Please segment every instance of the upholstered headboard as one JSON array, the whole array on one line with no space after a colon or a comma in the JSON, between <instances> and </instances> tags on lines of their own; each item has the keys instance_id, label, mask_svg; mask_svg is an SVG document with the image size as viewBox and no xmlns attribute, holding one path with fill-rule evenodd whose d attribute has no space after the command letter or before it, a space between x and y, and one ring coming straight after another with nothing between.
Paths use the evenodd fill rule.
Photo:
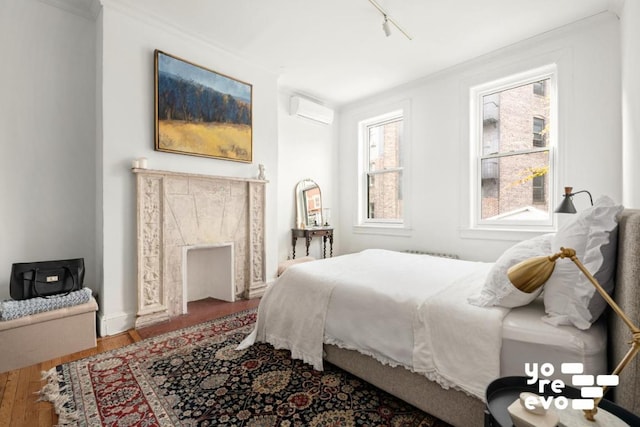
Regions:
<instances>
[{"instance_id":1,"label":"upholstered headboard","mask_svg":"<svg viewBox=\"0 0 640 427\"><path fill-rule=\"evenodd\" d=\"M614 299L637 326L640 322L640 209L626 209L623 213L619 223L618 240L618 249L616 279L616 286L614 292ZM614 402L635 413L640 415L640 354L621 373L618 386L612 389ZM611 371L624 356L630 348L629 342L631 337L631 333L628 327L613 312L609 312L609 363ZM611 399L613 396L605 396Z\"/></svg>"}]
</instances>

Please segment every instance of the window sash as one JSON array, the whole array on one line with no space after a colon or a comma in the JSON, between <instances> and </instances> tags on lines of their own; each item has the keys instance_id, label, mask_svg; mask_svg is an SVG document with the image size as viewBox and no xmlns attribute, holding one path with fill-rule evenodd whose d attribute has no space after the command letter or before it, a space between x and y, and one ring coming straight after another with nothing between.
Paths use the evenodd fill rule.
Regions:
<instances>
[{"instance_id":1,"label":"window sash","mask_svg":"<svg viewBox=\"0 0 640 427\"><path fill-rule=\"evenodd\" d=\"M403 223L403 214L404 210L403 201L403 191L402 187L403 173L404 167L397 167L376 171L367 172L365 178L367 182L366 189L366 212L363 223L379 223L398 224ZM400 215L397 217L382 217L372 217L372 191L377 189L372 178L382 177L386 175L396 175L394 177L398 184L396 188L395 200L397 204L395 208L400 210ZM387 200L383 196L382 201Z\"/></svg>"},{"instance_id":2,"label":"window sash","mask_svg":"<svg viewBox=\"0 0 640 427\"><path fill-rule=\"evenodd\" d=\"M385 126L397 123L403 124L403 117L393 117L388 119L373 123L371 123L366 126L367 135L366 148L367 158L366 171L368 172L390 170L390 168L376 169L371 169L371 149L372 151L371 142L372 130L375 128L382 128ZM401 166L402 162L402 132L399 137L398 148L398 156L395 163ZM380 142L384 145L384 140ZM401 133L403 130L401 127Z\"/></svg>"}]
</instances>

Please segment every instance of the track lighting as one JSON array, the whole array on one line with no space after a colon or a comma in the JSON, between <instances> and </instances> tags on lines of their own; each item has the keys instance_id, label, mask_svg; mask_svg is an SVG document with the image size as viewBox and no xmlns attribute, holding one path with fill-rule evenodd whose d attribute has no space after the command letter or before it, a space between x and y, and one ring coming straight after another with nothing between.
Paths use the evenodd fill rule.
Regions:
<instances>
[{"instance_id":1,"label":"track lighting","mask_svg":"<svg viewBox=\"0 0 640 427\"><path fill-rule=\"evenodd\" d=\"M390 28L388 19L386 15L384 15L384 21L382 25L383 30L386 36L389 37L391 34L391 30Z\"/></svg>"},{"instance_id":2,"label":"track lighting","mask_svg":"<svg viewBox=\"0 0 640 427\"><path fill-rule=\"evenodd\" d=\"M392 19L382 7L374 0L369 0L370 3L383 15L384 19L382 26L384 33L388 38L391 34L391 28L389 24L393 24L396 28L410 40L413 38L401 27L399 25L396 21Z\"/></svg>"}]
</instances>

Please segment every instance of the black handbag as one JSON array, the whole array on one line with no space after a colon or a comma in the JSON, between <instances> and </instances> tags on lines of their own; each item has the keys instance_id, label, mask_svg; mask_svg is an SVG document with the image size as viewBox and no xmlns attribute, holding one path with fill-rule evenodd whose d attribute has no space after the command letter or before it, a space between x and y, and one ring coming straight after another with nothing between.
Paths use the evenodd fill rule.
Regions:
<instances>
[{"instance_id":1,"label":"black handbag","mask_svg":"<svg viewBox=\"0 0 640 427\"><path fill-rule=\"evenodd\" d=\"M84 276L85 271L83 258L74 259L51 261L23 263L14 263L12 266L10 282L10 296L15 300L20 300L38 297L49 297L62 294L66 294L83 288Z\"/></svg>"}]
</instances>

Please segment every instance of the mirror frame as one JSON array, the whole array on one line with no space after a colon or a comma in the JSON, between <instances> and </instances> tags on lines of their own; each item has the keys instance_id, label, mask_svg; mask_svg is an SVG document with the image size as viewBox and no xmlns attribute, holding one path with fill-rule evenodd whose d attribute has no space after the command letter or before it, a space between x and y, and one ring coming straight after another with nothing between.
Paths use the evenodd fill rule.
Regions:
<instances>
[{"instance_id":1,"label":"mirror frame","mask_svg":"<svg viewBox=\"0 0 640 427\"><path fill-rule=\"evenodd\" d=\"M295 188L296 208L296 228L309 228L322 227L324 223L323 220L323 216L322 195L320 187L316 182L310 179L303 179L297 183ZM319 206L314 206L313 211L313 221L310 213L309 204L310 199ZM315 199L316 195L315 192L307 195L307 192L317 189L318 200Z\"/></svg>"}]
</instances>

